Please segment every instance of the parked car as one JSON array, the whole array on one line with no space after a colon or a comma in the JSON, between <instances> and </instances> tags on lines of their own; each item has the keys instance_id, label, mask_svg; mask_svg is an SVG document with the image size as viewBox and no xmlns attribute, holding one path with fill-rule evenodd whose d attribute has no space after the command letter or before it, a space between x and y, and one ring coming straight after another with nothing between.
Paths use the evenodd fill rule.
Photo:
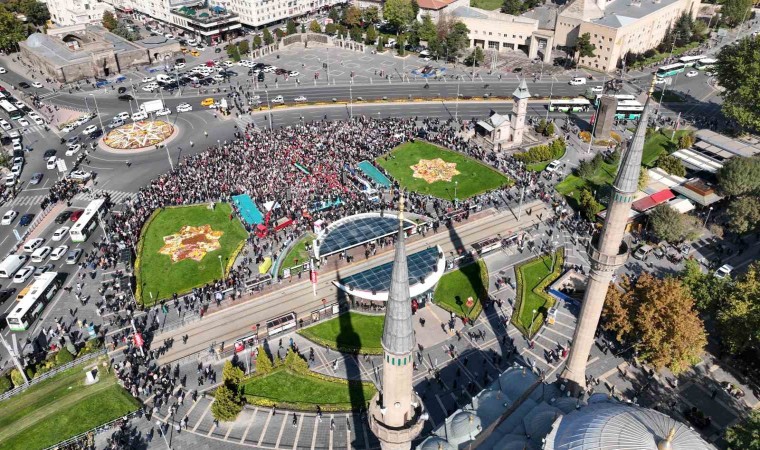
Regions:
<instances>
[{"instance_id":1,"label":"parked car","mask_svg":"<svg viewBox=\"0 0 760 450\"><path fill-rule=\"evenodd\" d=\"M52 241L60 241L66 237L66 236L69 232L69 227L64 226L57 229L54 233L51 238Z\"/></svg>"},{"instance_id":2,"label":"parked car","mask_svg":"<svg viewBox=\"0 0 760 450\"><path fill-rule=\"evenodd\" d=\"M67 210L62 212L57 215L54 221L58 224L62 224L66 222L71 216L72 215L72 211L71 210Z\"/></svg>"},{"instance_id":3,"label":"parked car","mask_svg":"<svg viewBox=\"0 0 760 450\"><path fill-rule=\"evenodd\" d=\"M733 266L732 266L728 264L724 264L719 268L715 271L715 277L720 278L725 278L729 277L733 270Z\"/></svg>"},{"instance_id":4,"label":"parked car","mask_svg":"<svg viewBox=\"0 0 760 450\"><path fill-rule=\"evenodd\" d=\"M67 252L69 248L67 245L62 245L53 249L50 255L50 260L56 261L60 259Z\"/></svg>"},{"instance_id":5,"label":"parked car","mask_svg":"<svg viewBox=\"0 0 760 450\"><path fill-rule=\"evenodd\" d=\"M82 209L78 210L74 210L71 214L69 218L70 221L72 222L76 222L81 216L84 212L84 210L80 210Z\"/></svg>"},{"instance_id":6,"label":"parked car","mask_svg":"<svg viewBox=\"0 0 760 450\"><path fill-rule=\"evenodd\" d=\"M45 238L35 238L26 242L23 246L23 250L28 253L34 252L35 250L41 246L45 242Z\"/></svg>"}]
</instances>

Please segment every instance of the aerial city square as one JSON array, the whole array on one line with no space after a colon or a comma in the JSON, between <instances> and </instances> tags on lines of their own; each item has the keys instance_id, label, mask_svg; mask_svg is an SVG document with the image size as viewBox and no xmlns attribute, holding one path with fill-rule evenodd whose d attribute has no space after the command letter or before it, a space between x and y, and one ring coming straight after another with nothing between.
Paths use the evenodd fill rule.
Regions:
<instances>
[{"instance_id":1,"label":"aerial city square","mask_svg":"<svg viewBox=\"0 0 760 450\"><path fill-rule=\"evenodd\" d=\"M751 0L369 0L260 1L6 0L0 8L0 450L188 449L389 450L760 450L760 4Z\"/></svg>"}]
</instances>

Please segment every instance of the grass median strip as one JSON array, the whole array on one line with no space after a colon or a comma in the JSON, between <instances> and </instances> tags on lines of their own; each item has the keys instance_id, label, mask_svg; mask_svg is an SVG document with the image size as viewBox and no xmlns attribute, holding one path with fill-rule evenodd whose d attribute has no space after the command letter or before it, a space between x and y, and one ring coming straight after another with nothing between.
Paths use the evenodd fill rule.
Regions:
<instances>
[{"instance_id":1,"label":"grass median strip","mask_svg":"<svg viewBox=\"0 0 760 450\"><path fill-rule=\"evenodd\" d=\"M337 317L300 330L299 334L317 344L334 349L348 352L368 354L379 354L383 352L381 342L384 320L384 315L369 315L352 312L348 312Z\"/></svg>"}]
</instances>

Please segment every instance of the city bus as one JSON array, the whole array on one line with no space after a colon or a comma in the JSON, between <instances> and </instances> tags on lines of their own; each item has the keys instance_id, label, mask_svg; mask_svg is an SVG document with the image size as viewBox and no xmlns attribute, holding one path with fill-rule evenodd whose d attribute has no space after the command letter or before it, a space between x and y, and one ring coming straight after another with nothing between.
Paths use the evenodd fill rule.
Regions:
<instances>
[{"instance_id":1,"label":"city bus","mask_svg":"<svg viewBox=\"0 0 760 450\"><path fill-rule=\"evenodd\" d=\"M631 120L640 118L645 106L636 100L622 100L618 102L615 114L615 118L623 120L624 119Z\"/></svg>"},{"instance_id":2,"label":"city bus","mask_svg":"<svg viewBox=\"0 0 760 450\"><path fill-rule=\"evenodd\" d=\"M713 67L717 62L717 59L709 58L704 58L697 62L696 66L696 69L703 70L709 69Z\"/></svg>"},{"instance_id":3,"label":"city bus","mask_svg":"<svg viewBox=\"0 0 760 450\"><path fill-rule=\"evenodd\" d=\"M46 272L31 284L31 288L27 292L17 303L9 313L6 320L11 331L26 331L36 318L40 316L47 303L50 302L61 287L62 283L62 279L57 272Z\"/></svg>"},{"instance_id":4,"label":"city bus","mask_svg":"<svg viewBox=\"0 0 760 450\"><path fill-rule=\"evenodd\" d=\"M72 241L76 243L85 242L96 228L98 217L105 205L105 199L100 198L92 201L85 209L83 214L79 218L71 229L70 234Z\"/></svg>"},{"instance_id":5,"label":"city bus","mask_svg":"<svg viewBox=\"0 0 760 450\"><path fill-rule=\"evenodd\" d=\"M20 110L8 101L3 99L4 100L0 100L0 106L10 117L10 118L15 120L24 116L23 111Z\"/></svg>"},{"instance_id":6,"label":"city bus","mask_svg":"<svg viewBox=\"0 0 760 450\"><path fill-rule=\"evenodd\" d=\"M686 67L692 67L700 61L700 60L705 59L705 55L697 55L695 56L687 56L681 57L678 61L684 65Z\"/></svg>"},{"instance_id":7,"label":"city bus","mask_svg":"<svg viewBox=\"0 0 760 450\"><path fill-rule=\"evenodd\" d=\"M685 65L682 63L676 63L659 67L655 75L659 78L664 78L674 76L685 71Z\"/></svg>"},{"instance_id":8,"label":"city bus","mask_svg":"<svg viewBox=\"0 0 760 450\"><path fill-rule=\"evenodd\" d=\"M583 98L573 98L575 99L561 100L554 100L550 101L549 106L549 111L574 112L583 112L587 111L591 107L590 103L587 99Z\"/></svg>"},{"instance_id":9,"label":"city bus","mask_svg":"<svg viewBox=\"0 0 760 450\"><path fill-rule=\"evenodd\" d=\"M625 101L633 100L635 101L636 100L636 96L629 94L619 94L615 95L611 95L616 98L618 102ZM604 95L600 94L597 94L595 98L594 106L598 108L598 107L600 103L601 99Z\"/></svg>"}]
</instances>

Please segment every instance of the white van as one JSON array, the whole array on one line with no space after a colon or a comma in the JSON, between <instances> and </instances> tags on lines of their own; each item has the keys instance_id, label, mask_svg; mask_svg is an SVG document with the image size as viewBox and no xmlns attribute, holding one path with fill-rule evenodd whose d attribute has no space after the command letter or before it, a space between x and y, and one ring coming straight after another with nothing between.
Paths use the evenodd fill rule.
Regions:
<instances>
[{"instance_id":1,"label":"white van","mask_svg":"<svg viewBox=\"0 0 760 450\"><path fill-rule=\"evenodd\" d=\"M7 257L0 264L0 278L10 278L28 261L29 257L26 255L20 255L14 254Z\"/></svg>"},{"instance_id":2,"label":"white van","mask_svg":"<svg viewBox=\"0 0 760 450\"><path fill-rule=\"evenodd\" d=\"M570 80L569 84L574 86L579 85L585 85L587 80L585 79L587 78L579 77L575 77L571 80Z\"/></svg>"},{"instance_id":3,"label":"white van","mask_svg":"<svg viewBox=\"0 0 760 450\"><path fill-rule=\"evenodd\" d=\"M156 75L156 80L159 82L168 83L172 81L173 81L173 77L171 77L165 74L160 74Z\"/></svg>"}]
</instances>

